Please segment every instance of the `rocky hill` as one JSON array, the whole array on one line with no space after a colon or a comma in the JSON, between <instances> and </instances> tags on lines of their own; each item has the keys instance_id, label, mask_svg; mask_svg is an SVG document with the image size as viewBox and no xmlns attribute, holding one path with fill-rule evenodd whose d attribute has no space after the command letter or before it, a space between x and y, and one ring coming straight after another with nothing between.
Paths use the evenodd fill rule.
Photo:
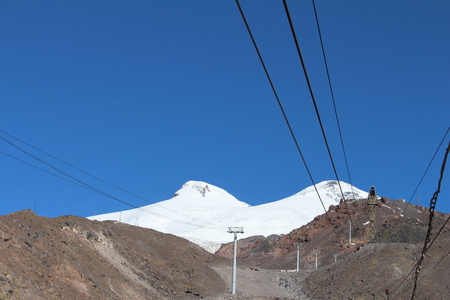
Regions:
<instances>
[{"instance_id":1,"label":"rocky hill","mask_svg":"<svg viewBox=\"0 0 450 300\"><path fill-rule=\"evenodd\" d=\"M422 250L429 219L428 209L403 202L381 198L376 209L376 243L366 244L366 234L369 215L367 200L347 203L348 212L343 202L336 206L330 206L328 211L329 221L325 214L317 217L310 223L283 236L270 236L266 238L259 236L243 239L238 242L238 262L242 265L264 269L291 270L296 268L296 258L297 250L293 243L300 243L300 274L296 277L290 277L288 286L300 285L300 279L304 291L313 299L386 299L386 288L397 295L391 299L410 299L413 283L410 275L398 289L397 287L412 269ZM450 238L450 225L448 222L428 253L422 269L423 275L432 270L421 283L418 293L418 299L450 299L450 274L447 270L450 266L450 261L443 260L439 267L433 268L440 260L448 255ZM435 212L433 238L450 215ZM232 244L225 244L216 254L231 258ZM352 243L349 243L349 211L352 216L354 226L352 230ZM318 269L314 269L317 251Z\"/></svg>"},{"instance_id":2,"label":"rocky hill","mask_svg":"<svg viewBox=\"0 0 450 300\"><path fill-rule=\"evenodd\" d=\"M0 217L0 299L209 299L213 300L242 299L387 299L387 288L392 299L410 299L412 286L412 276L406 277L413 267L421 251L428 220L428 212L426 208L411 205L405 210L407 203L382 198L377 207L377 243L365 244L365 234L369 212L365 200L347 203L349 211L343 203L330 206L328 213L330 222L325 215L317 216L313 221L283 236L273 235L266 238L261 236L249 237L238 242L237 295L230 295L231 269L231 246L227 244L215 255L184 239L152 230L112 221L95 221L73 216L50 218L41 217L28 210L18 212ZM450 299L450 280L448 256L450 236L450 224L446 225L428 253L422 268L416 299ZM296 248L292 243L302 243L300 269L299 273L282 271L296 269ZM434 225L434 235L448 218L448 214L436 213ZM349 232L348 213L353 217L352 243L348 243ZM315 268L315 254L318 250L318 269Z\"/></svg>"},{"instance_id":3,"label":"rocky hill","mask_svg":"<svg viewBox=\"0 0 450 300\"><path fill-rule=\"evenodd\" d=\"M81 217L66 216L53 219L37 216L32 211L26 210L0 217L0 299L174 299L213 295L225 292L228 286L219 275L211 268L215 265L229 261L211 254L196 245L175 236L121 223L91 221Z\"/></svg>"}]
</instances>

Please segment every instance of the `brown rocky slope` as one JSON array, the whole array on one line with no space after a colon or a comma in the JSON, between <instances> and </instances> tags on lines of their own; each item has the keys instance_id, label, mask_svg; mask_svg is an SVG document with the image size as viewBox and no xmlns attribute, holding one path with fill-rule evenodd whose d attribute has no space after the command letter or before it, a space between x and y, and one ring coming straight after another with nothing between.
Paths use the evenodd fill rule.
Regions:
<instances>
[{"instance_id":1,"label":"brown rocky slope","mask_svg":"<svg viewBox=\"0 0 450 300\"><path fill-rule=\"evenodd\" d=\"M224 245L219 252L222 256L211 254L183 239L151 230L110 221L99 222L73 216L65 216L52 219L38 216L28 210L0 217L0 299L214 299L388 299L385 289L389 289L391 299L410 299L412 287L412 276L406 278L420 254L428 222L428 212L426 208L410 205L400 201L390 201L384 197L377 207L377 243L365 244L365 234L369 212L364 200L347 203L354 225L352 229L352 244L348 244L348 212L343 203L329 208L330 221L323 215L316 217L312 222L283 236L251 237L238 242L237 296L229 295L231 276L231 260L223 256L231 256L231 245ZM450 299L450 279L448 254L450 237L450 224L446 225L427 255L423 265L416 299ZM279 271L296 268L296 249L292 243L302 243L300 273ZM436 212L433 236L450 215ZM318 268L314 269L315 254L318 250ZM336 263L333 254L338 254Z\"/></svg>"},{"instance_id":2,"label":"brown rocky slope","mask_svg":"<svg viewBox=\"0 0 450 300\"><path fill-rule=\"evenodd\" d=\"M313 299L387 299L386 289L397 296L391 299L410 299L413 284L411 275L397 288L413 267L421 252L425 238L429 217L428 209L403 202L381 198L376 208L376 243L366 244L366 234L369 215L367 200L351 201L347 202L348 212L344 203L328 208L329 221L325 214L317 217L311 222L283 236L270 236L266 238L259 235L238 241L238 264L260 269L291 270L296 268L296 248L293 243L301 243L300 252L300 273L298 279L294 276L289 279L287 285L293 287L302 284L305 292ZM445 259L433 270L433 266L448 254L450 242L450 223L447 224L425 258L422 275L432 270L421 282L416 299L450 299L450 259ZM450 215L435 212L433 238ZM216 254L231 258L232 244L225 244ZM349 245L349 211L354 225L352 229L352 243ZM316 252L318 252L318 269L315 269Z\"/></svg>"},{"instance_id":3,"label":"brown rocky slope","mask_svg":"<svg viewBox=\"0 0 450 300\"><path fill-rule=\"evenodd\" d=\"M31 210L27 210L0 217L0 299L174 299L179 298L186 299L222 293L227 289L227 285L223 280L212 268L216 264L228 263L228 260L210 254L199 247L183 239L151 230L114 222L98 222L72 216L64 216L53 219L37 216Z\"/></svg>"}]
</instances>

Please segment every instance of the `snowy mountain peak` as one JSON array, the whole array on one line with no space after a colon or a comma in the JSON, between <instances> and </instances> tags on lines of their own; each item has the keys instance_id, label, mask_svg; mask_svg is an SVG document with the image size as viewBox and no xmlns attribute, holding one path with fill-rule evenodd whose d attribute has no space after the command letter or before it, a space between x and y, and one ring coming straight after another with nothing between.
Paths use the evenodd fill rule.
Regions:
<instances>
[{"instance_id":1,"label":"snowy mountain peak","mask_svg":"<svg viewBox=\"0 0 450 300\"><path fill-rule=\"evenodd\" d=\"M192 180L183 184L183 185L174 195L174 197L185 199L191 201L194 199L199 199L196 201L201 201L201 198L205 198L205 201L209 202L213 202L220 206L228 206L232 207L236 206L241 207L246 207L251 206L237 199L226 191L218 187L205 182L199 181L192 181Z\"/></svg>"},{"instance_id":2,"label":"snowy mountain peak","mask_svg":"<svg viewBox=\"0 0 450 300\"><path fill-rule=\"evenodd\" d=\"M181 193L192 192L192 191L188 189L192 189L198 191L200 195L204 197L209 193L211 192L210 185L207 183L199 181L189 181L185 183L184 183L181 189L175 193L175 196L177 196ZM219 188L212 186L213 189L219 189Z\"/></svg>"},{"instance_id":3,"label":"snowy mountain peak","mask_svg":"<svg viewBox=\"0 0 450 300\"><path fill-rule=\"evenodd\" d=\"M317 191L318 190L321 197L326 197L331 199L338 204L342 198L342 194L337 180L329 180L325 181L316 184ZM367 198L368 193L357 188L345 182L339 181L343 193L346 200L357 200ZM313 185L296 194L295 196L303 196L309 194L316 194L316 191Z\"/></svg>"},{"instance_id":4,"label":"snowy mountain peak","mask_svg":"<svg viewBox=\"0 0 450 300\"><path fill-rule=\"evenodd\" d=\"M318 199L314 186L307 188L292 196L277 201L255 206L251 206L237 199L225 190L205 182L197 181L188 181L176 192L173 198L143 207L91 217L97 220L114 220L177 235L188 239L200 245L209 251L213 252L219 248L221 244L230 241L230 235L227 230L229 226L237 226L244 227L245 232L240 238L258 235L285 234L307 223L317 216L324 213L324 208L338 204L342 196L338 183L334 180L315 184L322 200ZM340 183L346 200L361 199L367 198L368 193L341 181Z\"/></svg>"}]
</instances>

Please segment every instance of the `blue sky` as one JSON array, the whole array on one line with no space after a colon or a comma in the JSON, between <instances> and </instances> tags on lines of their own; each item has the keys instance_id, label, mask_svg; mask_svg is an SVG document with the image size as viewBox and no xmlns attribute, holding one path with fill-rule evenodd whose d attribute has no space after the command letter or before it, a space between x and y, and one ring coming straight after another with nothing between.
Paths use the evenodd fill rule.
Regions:
<instances>
[{"instance_id":1,"label":"blue sky","mask_svg":"<svg viewBox=\"0 0 450 300\"><path fill-rule=\"evenodd\" d=\"M293 142L234 1L181 1L3 1L0 5L1 64L0 71L0 129L83 170L153 202L168 200L187 180L201 180L223 188L242 201L255 205L285 198L312 184ZM448 1L316 1L317 8L353 184L367 192L373 184L379 195L393 199L410 198L450 123L450 25ZM315 182L336 179L329 159L281 1L242 0L241 4ZM129 209L126 205L45 173L0 153L1 214L35 207L38 214L50 217L69 214L84 216ZM340 180L349 182L340 143L311 1L287 1ZM106 193L137 206L149 204L73 170L2 134L21 147L74 177ZM450 135L445 141L413 201L427 206L437 186L438 174ZM0 140L0 151L27 161L52 172L56 171ZM447 171L437 205L439 211L450 212L450 175Z\"/></svg>"}]
</instances>

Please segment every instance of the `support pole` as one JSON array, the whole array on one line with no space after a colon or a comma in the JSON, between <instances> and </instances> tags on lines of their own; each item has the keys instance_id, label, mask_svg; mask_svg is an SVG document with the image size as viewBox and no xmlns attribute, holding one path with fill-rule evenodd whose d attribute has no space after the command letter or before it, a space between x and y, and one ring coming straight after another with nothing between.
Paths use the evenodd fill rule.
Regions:
<instances>
[{"instance_id":1,"label":"support pole","mask_svg":"<svg viewBox=\"0 0 450 300\"><path fill-rule=\"evenodd\" d=\"M294 243L293 245L297 247L297 257L296 272L299 272L299 265L300 261L299 257L300 247L304 245L300 243Z\"/></svg>"},{"instance_id":2,"label":"support pole","mask_svg":"<svg viewBox=\"0 0 450 300\"><path fill-rule=\"evenodd\" d=\"M236 292L236 272L237 262L236 258L237 254L237 234L238 233L234 232L234 252L233 259L232 278L232 291L231 289L232 294L235 294Z\"/></svg>"},{"instance_id":3,"label":"support pole","mask_svg":"<svg viewBox=\"0 0 450 300\"><path fill-rule=\"evenodd\" d=\"M352 242L352 224L350 220L349 221L349 244L353 243Z\"/></svg>"},{"instance_id":4,"label":"support pole","mask_svg":"<svg viewBox=\"0 0 450 300\"><path fill-rule=\"evenodd\" d=\"M321 251L316 251L315 254L315 267L317 270L318 266L318 255L320 252Z\"/></svg>"},{"instance_id":5,"label":"support pole","mask_svg":"<svg viewBox=\"0 0 450 300\"><path fill-rule=\"evenodd\" d=\"M231 292L232 294L236 294L236 266L237 246L237 233L244 233L243 231L243 227L229 227L228 233L233 233L234 235L234 251L233 260L232 279L232 285Z\"/></svg>"}]
</instances>

